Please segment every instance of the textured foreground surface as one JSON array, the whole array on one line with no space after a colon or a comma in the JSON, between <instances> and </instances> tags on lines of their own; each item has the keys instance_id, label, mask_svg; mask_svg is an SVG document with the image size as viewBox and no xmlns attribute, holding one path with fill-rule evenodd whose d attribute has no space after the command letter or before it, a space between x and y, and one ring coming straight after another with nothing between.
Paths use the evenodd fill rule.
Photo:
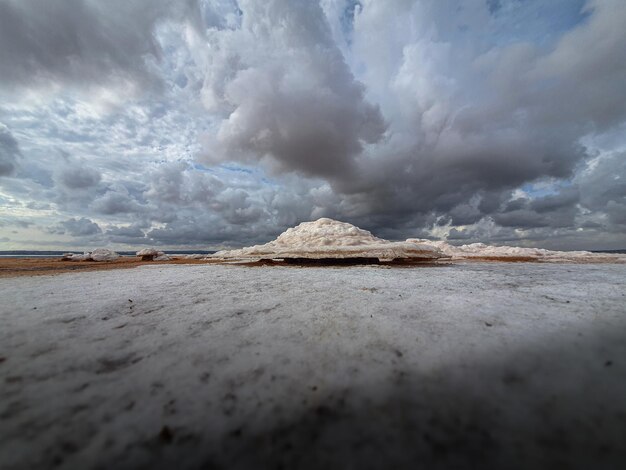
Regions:
<instances>
[{"instance_id":1,"label":"textured foreground surface","mask_svg":"<svg viewBox=\"0 0 626 470\"><path fill-rule=\"evenodd\" d=\"M0 280L0 460L3 468L325 468L329 465L345 468L623 468L626 452L626 265L467 264L454 266L390 269L378 267L312 268L153 265L135 269Z\"/></svg>"}]
</instances>

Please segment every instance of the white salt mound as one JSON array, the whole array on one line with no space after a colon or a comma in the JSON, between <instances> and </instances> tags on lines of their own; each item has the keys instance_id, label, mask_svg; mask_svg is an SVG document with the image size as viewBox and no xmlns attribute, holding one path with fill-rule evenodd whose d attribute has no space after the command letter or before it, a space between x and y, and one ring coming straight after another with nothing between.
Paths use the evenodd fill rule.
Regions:
<instances>
[{"instance_id":1,"label":"white salt mound","mask_svg":"<svg viewBox=\"0 0 626 470\"><path fill-rule=\"evenodd\" d=\"M337 221L327 218L322 218L316 221L303 223L282 233L277 239L263 245L257 245L236 250L226 250L218 252L207 258L251 260L266 259L291 259L295 258L316 259L334 259L377 258L382 261L387 261L396 259L417 260L433 260L445 256L438 248L432 245L408 241L404 242L393 242L373 236L369 231L363 230L351 224Z\"/></svg>"},{"instance_id":2,"label":"white salt mound","mask_svg":"<svg viewBox=\"0 0 626 470\"><path fill-rule=\"evenodd\" d=\"M89 255L90 259L94 261L109 261L117 259L120 255L113 251L109 249L103 248L99 248L92 251Z\"/></svg>"},{"instance_id":3,"label":"white salt mound","mask_svg":"<svg viewBox=\"0 0 626 470\"><path fill-rule=\"evenodd\" d=\"M90 259L90 253L79 254L73 253L66 253L62 255L62 260L67 261L85 261Z\"/></svg>"},{"instance_id":4,"label":"white salt mound","mask_svg":"<svg viewBox=\"0 0 626 470\"><path fill-rule=\"evenodd\" d=\"M408 239L407 242L422 243L430 244L440 249L445 255L453 260L488 258L497 258L504 259L523 258L545 262L615 262L619 263L626 262L626 256L620 255L601 253L594 253L586 251L555 251L537 248L512 247L508 246L490 246L483 243L476 243L459 246L455 246L443 241L432 241L421 239Z\"/></svg>"},{"instance_id":5,"label":"white salt mound","mask_svg":"<svg viewBox=\"0 0 626 470\"><path fill-rule=\"evenodd\" d=\"M141 257L145 260L164 261L168 261L172 259L162 251L152 248L146 248L136 252L136 257Z\"/></svg>"},{"instance_id":6,"label":"white salt mound","mask_svg":"<svg viewBox=\"0 0 626 470\"><path fill-rule=\"evenodd\" d=\"M62 256L62 260L69 261L107 261L116 260L120 255L113 251L109 249L103 248L99 248L90 252L86 252L83 254L66 253Z\"/></svg>"},{"instance_id":7,"label":"white salt mound","mask_svg":"<svg viewBox=\"0 0 626 470\"><path fill-rule=\"evenodd\" d=\"M153 248L145 248L141 250L137 252L136 251L136 256L157 256L159 255L159 251Z\"/></svg>"}]
</instances>

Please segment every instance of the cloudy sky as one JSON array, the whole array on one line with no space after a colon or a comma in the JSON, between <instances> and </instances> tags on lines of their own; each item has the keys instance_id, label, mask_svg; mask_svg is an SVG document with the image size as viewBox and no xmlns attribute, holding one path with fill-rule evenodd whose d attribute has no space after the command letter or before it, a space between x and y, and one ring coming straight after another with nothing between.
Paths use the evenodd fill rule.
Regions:
<instances>
[{"instance_id":1,"label":"cloudy sky","mask_svg":"<svg viewBox=\"0 0 626 470\"><path fill-rule=\"evenodd\" d=\"M566 249L626 249L626 11L624 0L159 0L0 0L0 249L85 249L102 245L119 249L149 246L208 249L269 241L289 226L324 216L348 221L390 240L411 237L446 238L455 243L481 242Z\"/></svg>"}]
</instances>

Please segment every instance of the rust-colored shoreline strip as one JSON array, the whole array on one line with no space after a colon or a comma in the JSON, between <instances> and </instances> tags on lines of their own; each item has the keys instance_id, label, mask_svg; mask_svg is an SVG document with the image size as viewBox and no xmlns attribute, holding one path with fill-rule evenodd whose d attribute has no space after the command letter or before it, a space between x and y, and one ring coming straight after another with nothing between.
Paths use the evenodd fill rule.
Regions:
<instances>
[{"instance_id":1,"label":"rust-colored shoreline strip","mask_svg":"<svg viewBox=\"0 0 626 470\"><path fill-rule=\"evenodd\" d=\"M63 261L59 258L0 258L0 278L27 276L49 275L73 272L81 272L105 270L118 269L127 269L145 265L161 265L186 264L205 265L211 261L192 259L174 259L170 261L143 261L139 258L129 257L122 257L112 261Z\"/></svg>"},{"instance_id":2,"label":"rust-colored shoreline strip","mask_svg":"<svg viewBox=\"0 0 626 470\"><path fill-rule=\"evenodd\" d=\"M148 261L132 257L122 257L113 261L63 261L59 258L0 258L0 278L5 278L23 276L53 275L65 273L95 271L117 269L127 269L147 265L191 265L224 264L235 266L255 267L262 266L316 267L331 266L338 267L370 264L396 268L421 267L433 267L454 264L481 262L506 263L541 263L545 261L530 257L502 257L486 256L455 260L446 259L413 261L399 260L380 262L372 262L368 259L346 260L330 260L326 259L310 260L291 259L282 261L265 259L247 261L243 260L237 261L216 259L212 260L176 258L169 261ZM616 262L610 258L604 259L600 257L592 260L562 261L568 264L608 263Z\"/></svg>"}]
</instances>

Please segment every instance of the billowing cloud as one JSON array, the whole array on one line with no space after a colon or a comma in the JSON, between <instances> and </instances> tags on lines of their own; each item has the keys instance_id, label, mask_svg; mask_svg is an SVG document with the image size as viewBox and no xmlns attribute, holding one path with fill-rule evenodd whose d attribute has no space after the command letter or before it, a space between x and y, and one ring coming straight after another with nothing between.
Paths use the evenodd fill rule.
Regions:
<instances>
[{"instance_id":1,"label":"billowing cloud","mask_svg":"<svg viewBox=\"0 0 626 470\"><path fill-rule=\"evenodd\" d=\"M297 171L305 175L329 178L350 177L355 172L356 158L361 154L364 144L380 141L385 130L385 124L379 109L365 99L365 87L355 79L335 43L322 9L316 2L280 0L261 2L245 0L238 3L242 13L241 26L235 30L213 30L209 36L210 46L208 72L202 91L204 102L210 111L226 114L215 135L206 137L208 161L238 161L247 163L265 159L270 169L277 171Z\"/></svg>"},{"instance_id":2,"label":"billowing cloud","mask_svg":"<svg viewBox=\"0 0 626 470\"><path fill-rule=\"evenodd\" d=\"M115 243L127 244L135 246L147 243L144 230L140 226L134 225L129 225L127 226L122 226L114 227L106 231L105 235L110 242Z\"/></svg>"},{"instance_id":3,"label":"billowing cloud","mask_svg":"<svg viewBox=\"0 0 626 470\"><path fill-rule=\"evenodd\" d=\"M160 59L164 52L153 34L161 21L184 21L197 26L200 17L196 1L143 0L130 2L119 0L103 2L88 0L43 1L37 0L5 0L0 3L0 79L4 85L19 87L26 85L49 86L51 82L80 84L113 80L155 85L161 81L151 68L151 63Z\"/></svg>"},{"instance_id":4,"label":"billowing cloud","mask_svg":"<svg viewBox=\"0 0 626 470\"><path fill-rule=\"evenodd\" d=\"M17 165L17 160L20 154L19 145L5 124L0 123L0 176L7 176L14 173Z\"/></svg>"},{"instance_id":5,"label":"billowing cloud","mask_svg":"<svg viewBox=\"0 0 626 470\"><path fill-rule=\"evenodd\" d=\"M114 185L102 196L95 199L91 207L96 213L107 215L124 214L135 214L140 213L143 209L142 205L135 199L125 186L119 185Z\"/></svg>"},{"instance_id":6,"label":"billowing cloud","mask_svg":"<svg viewBox=\"0 0 626 470\"><path fill-rule=\"evenodd\" d=\"M79 237L100 234L101 230L98 224L86 218L71 218L59 224L59 228L62 232L67 231L71 236Z\"/></svg>"},{"instance_id":7,"label":"billowing cloud","mask_svg":"<svg viewBox=\"0 0 626 470\"><path fill-rule=\"evenodd\" d=\"M626 152L615 152L603 158L598 159L591 168L579 175L576 180L580 188L581 196L581 204L586 213L586 217L591 221L602 222L605 230L615 231L622 233L626 233Z\"/></svg>"},{"instance_id":8,"label":"billowing cloud","mask_svg":"<svg viewBox=\"0 0 626 470\"><path fill-rule=\"evenodd\" d=\"M68 189L83 189L92 187L96 185L100 182L101 176L97 169L82 167L77 167L65 168L59 175L60 182Z\"/></svg>"},{"instance_id":9,"label":"billowing cloud","mask_svg":"<svg viewBox=\"0 0 626 470\"><path fill-rule=\"evenodd\" d=\"M397 4L393 13L401 22L389 21L390 12L381 13L373 4L365 3L361 14L355 18L354 47L363 54L374 89L379 96L390 95L384 110L392 115L390 145L372 150L378 154L364 165L365 182L350 178L336 187L344 193L368 193L374 206L382 199L395 209L407 205L407 210L447 212L486 191L508 190L540 178L569 178L588 154L579 141L592 129L605 130L624 121L626 109L622 104L626 94L621 84L626 77L624 50L626 34L619 24L626 14L619 1L592 2L586 11L592 16L566 33L548 50L529 43L497 44L479 50L477 29L487 27L498 20L489 17L467 24L462 36L437 15L440 8L430 1ZM420 13L432 16L426 25L415 24ZM398 50L395 59L384 52L390 48ZM400 35L401 47L394 45ZM467 44L458 45L463 36ZM375 34L381 30L389 34Z\"/></svg>"}]
</instances>

